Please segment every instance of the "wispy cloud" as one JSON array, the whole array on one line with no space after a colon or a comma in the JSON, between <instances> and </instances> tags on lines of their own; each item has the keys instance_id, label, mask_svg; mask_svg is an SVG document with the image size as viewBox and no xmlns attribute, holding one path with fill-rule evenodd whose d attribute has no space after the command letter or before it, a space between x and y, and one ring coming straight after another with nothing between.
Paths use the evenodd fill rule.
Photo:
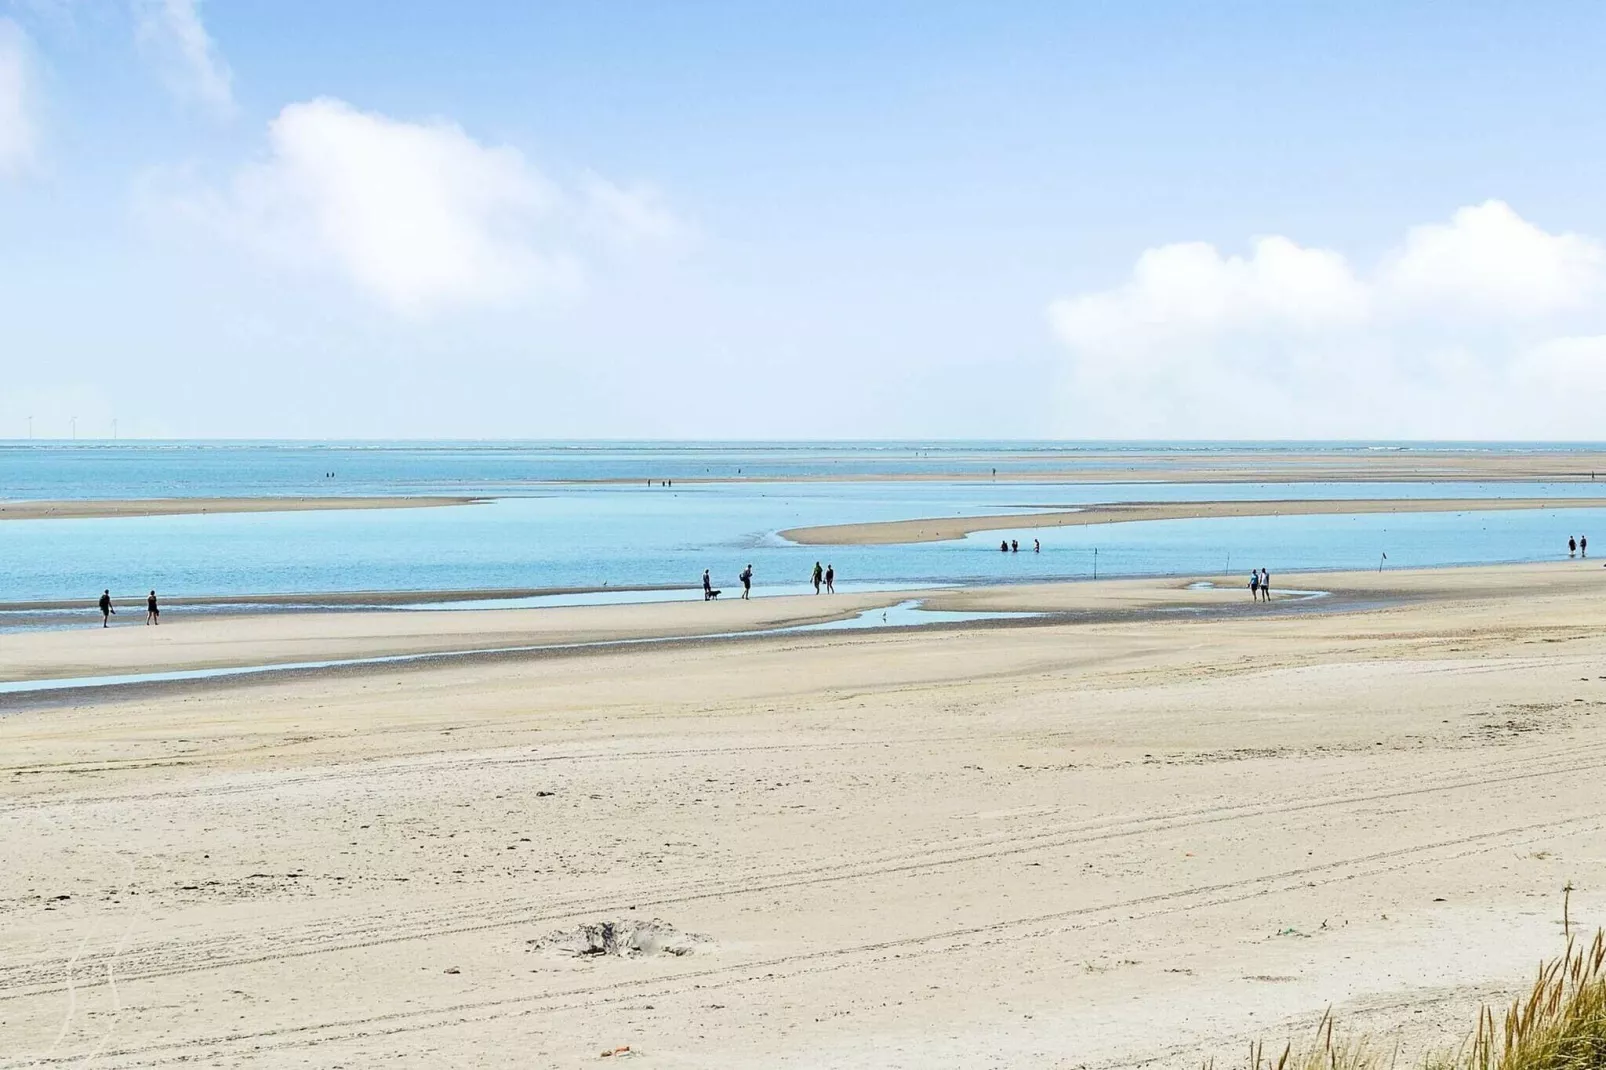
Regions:
<instances>
[{"instance_id":1,"label":"wispy cloud","mask_svg":"<svg viewBox=\"0 0 1606 1070\"><path fill-rule=\"evenodd\" d=\"M680 232L681 226L660 199L591 180L570 191L545 176L514 147L484 143L447 121L413 122L359 110L342 100L323 98L287 105L268 126L264 157L240 168L224 188L191 185L161 199L247 248L310 276L333 270L361 292L400 313L419 317L452 306L502 304L532 297L573 293L583 284L583 251L598 246L597 219L641 241Z\"/></svg>"},{"instance_id":2,"label":"wispy cloud","mask_svg":"<svg viewBox=\"0 0 1606 1070\"><path fill-rule=\"evenodd\" d=\"M167 85L179 98L197 105L219 118L231 118L236 110L232 87L232 72L201 20L198 0L133 0L137 39L141 48L158 66Z\"/></svg>"},{"instance_id":3,"label":"wispy cloud","mask_svg":"<svg viewBox=\"0 0 1606 1070\"><path fill-rule=\"evenodd\" d=\"M17 174L33 164L36 157L37 129L34 114L34 77L28 39L20 27L10 19L0 17L0 176Z\"/></svg>"}]
</instances>

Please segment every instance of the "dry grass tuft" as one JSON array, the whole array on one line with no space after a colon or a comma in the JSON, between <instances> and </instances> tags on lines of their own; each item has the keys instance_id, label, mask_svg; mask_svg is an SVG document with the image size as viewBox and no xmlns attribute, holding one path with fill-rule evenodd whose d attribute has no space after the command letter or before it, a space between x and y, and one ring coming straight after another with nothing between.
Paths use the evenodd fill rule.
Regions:
<instances>
[{"instance_id":1,"label":"dry grass tuft","mask_svg":"<svg viewBox=\"0 0 1606 1070\"><path fill-rule=\"evenodd\" d=\"M1591 944L1582 948L1569 939L1564 955L1542 966L1528 997L1514 1001L1498 1025L1493 1010L1484 1007L1469 1043L1453 1054L1427 1057L1417 1064L1424 1070L1606 1070L1606 932L1597 931ZM1336 1035L1330 1011L1318 1026L1316 1043L1297 1050L1289 1043L1276 1058L1269 1058L1258 1043L1250 1052L1246 1070L1396 1070L1399 1066L1397 1049L1382 1050L1365 1038Z\"/></svg>"}]
</instances>

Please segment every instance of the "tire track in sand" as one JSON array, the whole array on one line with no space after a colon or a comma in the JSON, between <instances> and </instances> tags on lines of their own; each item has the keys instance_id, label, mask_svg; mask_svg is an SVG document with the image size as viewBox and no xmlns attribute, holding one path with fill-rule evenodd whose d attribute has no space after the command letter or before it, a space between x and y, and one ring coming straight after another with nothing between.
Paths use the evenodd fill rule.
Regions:
<instances>
[{"instance_id":1,"label":"tire track in sand","mask_svg":"<svg viewBox=\"0 0 1606 1070\"><path fill-rule=\"evenodd\" d=\"M1211 806L1157 816L1141 815L1021 833L999 833L955 845L952 839L876 859L745 873L710 881L676 882L642 888L609 902L590 897L555 901L541 908L507 907L502 899L441 905L400 912L379 920L334 919L314 925L253 934L263 949L240 953L240 937L228 935L184 943L167 942L122 952L117 975L125 983L362 949L404 942L470 934L529 924L558 922L585 913L616 913L634 908L660 908L715 898L766 893L851 880L901 875L1030 853L1231 822L1375 803L1606 769L1606 757L1580 762L1557 756L1533 759L1519 772L1505 762L1500 773L1381 791L1336 794L1322 799ZM65 981L66 960L49 960L0 968L0 1002L104 985L104 970L95 970L104 956L82 955L81 969L100 975Z\"/></svg>"},{"instance_id":2,"label":"tire track in sand","mask_svg":"<svg viewBox=\"0 0 1606 1070\"><path fill-rule=\"evenodd\" d=\"M127 1067L149 1067L312 1046L465 1025L504 1017L592 1009L602 1004L645 998L672 998L692 991L730 987L841 969L891 953L942 953L973 944L977 940L1022 928L1052 926L1057 931L1073 931L1121 921L1133 921L1213 907L1337 882L1381 876L1421 863L1450 861L1555 835L1558 830L1600 831L1603 815L1586 815L1554 822L1539 830L1528 824L1216 883L1171 890L1112 902L836 948L828 948L682 972L668 978L631 979L546 992L501 997L209 1037L159 1042L100 1052L97 1063L115 1060ZM83 1059L76 1053L31 1060L31 1065L59 1065Z\"/></svg>"}]
</instances>

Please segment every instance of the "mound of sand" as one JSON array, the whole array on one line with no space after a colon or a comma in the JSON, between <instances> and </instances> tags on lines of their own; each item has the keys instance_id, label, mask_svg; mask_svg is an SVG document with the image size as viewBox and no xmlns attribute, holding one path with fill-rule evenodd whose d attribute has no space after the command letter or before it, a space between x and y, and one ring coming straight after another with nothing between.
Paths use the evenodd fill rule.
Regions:
<instances>
[{"instance_id":1,"label":"mound of sand","mask_svg":"<svg viewBox=\"0 0 1606 1070\"><path fill-rule=\"evenodd\" d=\"M578 928L551 933L548 937L529 940L533 950L549 950L576 956L595 956L604 955L626 957L663 954L682 956L693 952L695 944L708 942L709 938L700 934L682 933L659 919L644 921L633 919L582 924Z\"/></svg>"}]
</instances>

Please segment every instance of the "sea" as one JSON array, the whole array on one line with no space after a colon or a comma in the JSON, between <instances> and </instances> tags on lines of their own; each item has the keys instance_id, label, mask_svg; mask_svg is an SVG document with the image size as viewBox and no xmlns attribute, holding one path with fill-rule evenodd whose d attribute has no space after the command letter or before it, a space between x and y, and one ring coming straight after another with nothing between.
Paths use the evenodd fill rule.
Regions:
<instances>
[{"instance_id":1,"label":"sea","mask_svg":"<svg viewBox=\"0 0 1606 1070\"><path fill-rule=\"evenodd\" d=\"M13 613L33 602L94 600L104 587L125 598L156 588L165 598L403 591L554 591L519 604L693 598L704 568L727 590L751 563L757 595L803 591L816 560L833 567L844 591L1147 575L1235 576L1257 566L1272 571L1421 567L1546 560L1565 556L1568 535L1598 530L1606 554L1606 483L1271 483L1055 482L1052 473L1254 464L1265 455L1307 451L1595 449L1595 444L1379 443L1147 443L155 442L0 442L0 498L16 500L240 496L469 495L487 502L456 507L0 521L0 606ZM1289 498L1547 497L1601 496L1597 509L1219 518L983 532L954 542L864 547L795 545L778 533L797 526L918 518L1037 512L1111 502ZM1026 552L999 553L999 539L1019 539Z\"/></svg>"}]
</instances>

